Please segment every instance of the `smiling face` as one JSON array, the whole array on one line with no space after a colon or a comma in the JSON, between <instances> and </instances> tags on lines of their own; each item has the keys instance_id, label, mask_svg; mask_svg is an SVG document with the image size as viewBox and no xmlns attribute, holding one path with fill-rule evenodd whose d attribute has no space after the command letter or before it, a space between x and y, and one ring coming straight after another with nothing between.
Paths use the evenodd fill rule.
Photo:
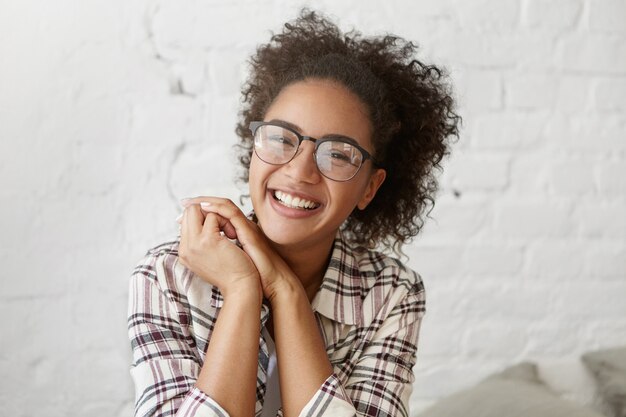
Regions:
<instances>
[{"instance_id":1,"label":"smiling face","mask_svg":"<svg viewBox=\"0 0 626 417\"><path fill-rule=\"evenodd\" d=\"M384 170L373 168L370 160L366 161L354 178L344 182L333 181L323 176L317 168L314 157L314 142L303 141L295 158L283 165L271 165L260 160L254 152L252 155L249 174L249 186L252 203L261 228L269 239L276 244L294 249L309 249L331 245L338 228L356 207L364 209L374 196L385 176ZM371 141L372 129L366 107L357 96L338 83L318 79L297 82L285 87L276 98L266 113L264 121L281 122L304 135L320 139L330 136L344 136L352 139L369 152L374 153Z\"/></svg>"}]
</instances>

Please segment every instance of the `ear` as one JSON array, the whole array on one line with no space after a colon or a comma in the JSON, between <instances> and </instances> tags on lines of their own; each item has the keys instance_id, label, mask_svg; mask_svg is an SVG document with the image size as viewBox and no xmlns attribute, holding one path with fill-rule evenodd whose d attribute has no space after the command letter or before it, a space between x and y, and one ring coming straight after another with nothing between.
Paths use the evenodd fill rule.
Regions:
<instances>
[{"instance_id":1,"label":"ear","mask_svg":"<svg viewBox=\"0 0 626 417\"><path fill-rule=\"evenodd\" d=\"M377 191L384 181L386 177L386 171L383 169L377 169L370 177L370 178L364 193L357 205L360 210L364 210L374 197Z\"/></svg>"}]
</instances>

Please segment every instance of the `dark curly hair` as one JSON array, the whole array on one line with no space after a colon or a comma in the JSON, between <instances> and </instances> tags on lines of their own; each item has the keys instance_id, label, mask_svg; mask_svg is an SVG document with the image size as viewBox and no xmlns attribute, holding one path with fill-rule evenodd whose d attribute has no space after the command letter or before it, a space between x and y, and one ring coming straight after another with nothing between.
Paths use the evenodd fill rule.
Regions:
<instances>
[{"instance_id":1,"label":"dark curly hair","mask_svg":"<svg viewBox=\"0 0 626 417\"><path fill-rule=\"evenodd\" d=\"M419 232L434 203L434 195L438 187L434 171L441 168L440 162L449 151L450 139L458 136L459 116L455 113L454 102L449 85L445 82L446 74L442 69L415 59L417 45L394 35L366 38L354 30L343 34L336 25L314 11L303 9L296 20L285 24L282 33L272 35L269 43L260 45L250 60L251 74L242 90L243 106L236 132L240 139L240 160L244 170L241 179L247 183L254 140L248 126L251 121L262 120L270 105L284 87L292 83L307 79L326 79L339 82L359 97L367 107L373 129L374 156L380 167L386 170L386 178L374 198L364 210L354 209L342 227L350 243L371 248L379 244L390 246L397 250Z\"/></svg>"}]
</instances>

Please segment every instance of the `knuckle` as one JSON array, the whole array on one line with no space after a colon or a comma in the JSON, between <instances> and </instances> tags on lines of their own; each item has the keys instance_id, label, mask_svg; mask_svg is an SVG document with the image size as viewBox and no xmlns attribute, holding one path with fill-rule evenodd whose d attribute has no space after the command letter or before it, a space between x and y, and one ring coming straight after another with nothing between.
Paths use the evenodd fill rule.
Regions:
<instances>
[{"instance_id":1,"label":"knuckle","mask_svg":"<svg viewBox=\"0 0 626 417\"><path fill-rule=\"evenodd\" d=\"M219 220L219 216L216 213L210 212L205 215L205 224L208 220L208 222L216 222Z\"/></svg>"},{"instance_id":2,"label":"knuckle","mask_svg":"<svg viewBox=\"0 0 626 417\"><path fill-rule=\"evenodd\" d=\"M227 198L225 198L224 201L225 204L228 209L232 211L237 210L238 212L238 208L237 206L231 199Z\"/></svg>"}]
</instances>

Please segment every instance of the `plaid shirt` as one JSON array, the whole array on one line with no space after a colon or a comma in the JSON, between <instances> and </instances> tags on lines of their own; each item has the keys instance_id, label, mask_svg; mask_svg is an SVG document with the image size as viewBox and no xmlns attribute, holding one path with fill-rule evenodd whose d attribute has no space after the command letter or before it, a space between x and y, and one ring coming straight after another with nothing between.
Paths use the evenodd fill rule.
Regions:
<instances>
[{"instance_id":1,"label":"plaid shirt","mask_svg":"<svg viewBox=\"0 0 626 417\"><path fill-rule=\"evenodd\" d=\"M414 379L412 369L415 363L419 328L425 309L424 289L420 276L396 260L374 251L350 249L338 231L330 262L319 290L311 304L334 372L322 385L301 412L300 416L409 416L408 403ZM179 416L229 416L221 406L194 385L201 369L206 351L223 299L219 291L182 265L178 258L179 239L151 248L132 274L130 286L128 329L133 352L133 363L130 370L136 389L135 416ZM260 333L255 415L259 416L262 410L267 378L268 351L264 336ZM269 305L263 304L260 320L263 326L269 315Z\"/></svg>"}]
</instances>

